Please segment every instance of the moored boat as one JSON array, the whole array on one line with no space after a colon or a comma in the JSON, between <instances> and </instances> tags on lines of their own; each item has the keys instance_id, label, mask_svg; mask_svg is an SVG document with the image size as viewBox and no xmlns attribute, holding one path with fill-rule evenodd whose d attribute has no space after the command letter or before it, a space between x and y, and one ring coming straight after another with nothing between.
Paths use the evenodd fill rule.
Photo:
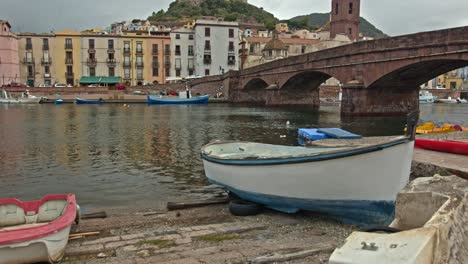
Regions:
<instances>
[{"instance_id":1,"label":"moored boat","mask_svg":"<svg viewBox=\"0 0 468 264\"><path fill-rule=\"evenodd\" d=\"M221 186L243 199L283 212L294 213L303 210L319 212L345 222L361 225L387 225L393 220L396 195L408 183L414 147L414 132L418 117L415 113L408 116L408 128L407 136L396 137L382 143L347 147L326 148L322 147L295 147L243 142L227 142L217 141L204 146L201 151L206 176L210 182Z\"/></svg>"},{"instance_id":2,"label":"moored boat","mask_svg":"<svg viewBox=\"0 0 468 264\"><path fill-rule=\"evenodd\" d=\"M151 96L151 95L147 97L147 103L151 105L154 104L207 104L209 100L209 95L200 96L189 98L167 98Z\"/></svg>"},{"instance_id":3,"label":"moored boat","mask_svg":"<svg viewBox=\"0 0 468 264\"><path fill-rule=\"evenodd\" d=\"M43 98L39 97L33 96L28 93L26 93L26 96L20 97L9 97L7 93L4 89L2 89L0 99L0 104L38 104L41 100Z\"/></svg>"},{"instance_id":4,"label":"moored boat","mask_svg":"<svg viewBox=\"0 0 468 264\"><path fill-rule=\"evenodd\" d=\"M434 103L437 98L436 96L433 96L433 94L427 91L420 91L419 94L419 102L422 103Z\"/></svg>"},{"instance_id":5,"label":"moored boat","mask_svg":"<svg viewBox=\"0 0 468 264\"><path fill-rule=\"evenodd\" d=\"M64 104L64 100L60 99L56 99L58 100L54 100L54 104L57 105L59 105Z\"/></svg>"},{"instance_id":6,"label":"moored boat","mask_svg":"<svg viewBox=\"0 0 468 264\"><path fill-rule=\"evenodd\" d=\"M442 152L451 153L455 154L468 155L468 142L457 141L449 140L440 140L420 139L416 139L415 147L419 148L437 151Z\"/></svg>"},{"instance_id":7,"label":"moored boat","mask_svg":"<svg viewBox=\"0 0 468 264\"><path fill-rule=\"evenodd\" d=\"M37 201L22 201L12 198L0 199L0 264L31 263L45 262L56 263L60 261L63 257L68 240L70 229L77 216L77 206L74 194L63 194L61 195L49 195Z\"/></svg>"},{"instance_id":8,"label":"moored boat","mask_svg":"<svg viewBox=\"0 0 468 264\"><path fill-rule=\"evenodd\" d=\"M103 102L103 100L101 99L84 99L77 98L75 99L76 103L77 104L102 104Z\"/></svg>"},{"instance_id":9,"label":"moored boat","mask_svg":"<svg viewBox=\"0 0 468 264\"><path fill-rule=\"evenodd\" d=\"M427 122L422 125L417 127L416 129L416 133L419 134L442 134L456 132L465 130L463 129L465 128L459 125L445 124L440 127L437 127L434 123L430 122Z\"/></svg>"}]
</instances>

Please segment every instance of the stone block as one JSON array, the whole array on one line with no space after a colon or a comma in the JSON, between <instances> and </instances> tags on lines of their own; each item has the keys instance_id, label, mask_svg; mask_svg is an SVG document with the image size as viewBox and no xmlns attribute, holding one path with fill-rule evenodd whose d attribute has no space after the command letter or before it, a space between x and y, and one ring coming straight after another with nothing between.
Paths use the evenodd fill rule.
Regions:
<instances>
[{"instance_id":1,"label":"stone block","mask_svg":"<svg viewBox=\"0 0 468 264\"><path fill-rule=\"evenodd\" d=\"M114 249L125 246L130 245L132 245L137 243L141 241L141 239L135 239L133 240L129 240L114 242L106 243L105 246L106 249Z\"/></svg>"},{"instance_id":2,"label":"stone block","mask_svg":"<svg viewBox=\"0 0 468 264\"><path fill-rule=\"evenodd\" d=\"M93 244L95 245L79 246L78 245L71 247L67 247L65 253L66 256L71 256L88 255L92 254L101 253L103 250L104 252L104 246L101 244Z\"/></svg>"},{"instance_id":3,"label":"stone block","mask_svg":"<svg viewBox=\"0 0 468 264\"><path fill-rule=\"evenodd\" d=\"M81 244L83 245L89 245L100 244L104 244L110 242L115 242L120 240L120 236L115 236L111 237L107 237L94 240L90 241L86 241Z\"/></svg>"}]
</instances>

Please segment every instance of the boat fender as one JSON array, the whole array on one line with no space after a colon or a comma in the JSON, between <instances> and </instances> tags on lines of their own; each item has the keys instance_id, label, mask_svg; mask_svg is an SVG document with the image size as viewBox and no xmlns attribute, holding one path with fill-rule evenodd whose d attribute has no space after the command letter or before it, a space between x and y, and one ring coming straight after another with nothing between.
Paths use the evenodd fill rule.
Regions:
<instances>
[{"instance_id":1,"label":"boat fender","mask_svg":"<svg viewBox=\"0 0 468 264\"><path fill-rule=\"evenodd\" d=\"M262 207L260 205L239 199L238 200L234 200L230 201L229 206L229 210L232 215L239 216L252 216L256 215L260 213Z\"/></svg>"}]
</instances>

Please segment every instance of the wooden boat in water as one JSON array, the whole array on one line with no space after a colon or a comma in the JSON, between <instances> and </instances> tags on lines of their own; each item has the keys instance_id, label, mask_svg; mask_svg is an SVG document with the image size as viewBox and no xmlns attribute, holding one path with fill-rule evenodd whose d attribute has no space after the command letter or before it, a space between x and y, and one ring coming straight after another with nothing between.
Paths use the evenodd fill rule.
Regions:
<instances>
[{"instance_id":1,"label":"wooden boat in water","mask_svg":"<svg viewBox=\"0 0 468 264\"><path fill-rule=\"evenodd\" d=\"M151 105L160 104L207 104L210 96L208 95L201 96L189 98L167 98L151 96L151 95L147 97L147 103Z\"/></svg>"},{"instance_id":2,"label":"wooden boat in water","mask_svg":"<svg viewBox=\"0 0 468 264\"><path fill-rule=\"evenodd\" d=\"M457 141L449 140L440 140L420 139L416 139L415 147L419 148L437 151L442 152L451 153L455 154L468 155L468 142Z\"/></svg>"},{"instance_id":3,"label":"wooden boat in water","mask_svg":"<svg viewBox=\"0 0 468 264\"><path fill-rule=\"evenodd\" d=\"M0 104L37 104L43 99L40 97L38 97L30 95L29 94L25 97L9 97L7 93L4 89L2 89L0 99Z\"/></svg>"},{"instance_id":4,"label":"wooden boat in water","mask_svg":"<svg viewBox=\"0 0 468 264\"><path fill-rule=\"evenodd\" d=\"M103 102L103 100L101 99L92 99L94 100L88 99L90 100L84 99L76 98L76 104L102 104Z\"/></svg>"},{"instance_id":5,"label":"wooden boat in water","mask_svg":"<svg viewBox=\"0 0 468 264\"><path fill-rule=\"evenodd\" d=\"M70 229L77 216L77 206L74 194L63 194L61 195L49 195L37 201L22 201L12 198L0 199L0 264L31 263L47 262L52 263L58 263L63 257L68 240Z\"/></svg>"}]
</instances>

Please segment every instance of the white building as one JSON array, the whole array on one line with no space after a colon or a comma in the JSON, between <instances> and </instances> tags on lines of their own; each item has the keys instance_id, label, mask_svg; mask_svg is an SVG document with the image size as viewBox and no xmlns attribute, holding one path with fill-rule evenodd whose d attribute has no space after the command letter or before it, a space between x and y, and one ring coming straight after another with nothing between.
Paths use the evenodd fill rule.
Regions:
<instances>
[{"instance_id":1,"label":"white building","mask_svg":"<svg viewBox=\"0 0 468 264\"><path fill-rule=\"evenodd\" d=\"M194 28L195 32L195 74L201 76L205 76L221 74L233 70L239 70L239 62L237 58L239 58L239 26L237 22L227 22L220 19L200 19L196 21Z\"/></svg>"},{"instance_id":2,"label":"white building","mask_svg":"<svg viewBox=\"0 0 468 264\"><path fill-rule=\"evenodd\" d=\"M195 75L195 31L190 29L184 28L179 28L179 29L172 31L170 35L171 37L171 55L172 60L171 67L171 72L170 76L177 78L184 78Z\"/></svg>"}]
</instances>

